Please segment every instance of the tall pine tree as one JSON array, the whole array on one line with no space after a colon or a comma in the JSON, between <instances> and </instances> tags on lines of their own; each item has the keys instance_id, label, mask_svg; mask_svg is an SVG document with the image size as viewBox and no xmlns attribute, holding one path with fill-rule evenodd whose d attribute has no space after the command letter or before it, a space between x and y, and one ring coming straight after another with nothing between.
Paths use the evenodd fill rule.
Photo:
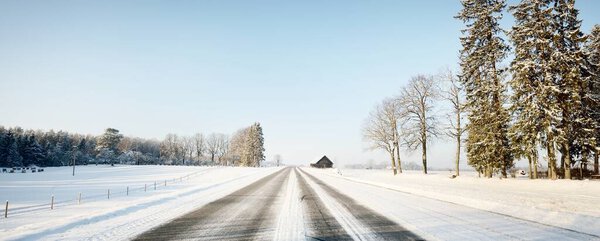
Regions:
<instances>
[{"instance_id":1,"label":"tall pine tree","mask_svg":"<svg viewBox=\"0 0 600 241\"><path fill-rule=\"evenodd\" d=\"M594 136L597 142L600 138L600 25L595 25L592 29L591 33L589 34L584 47L584 51L586 58L585 74L589 79L588 85L589 89L589 95L584 101L585 111L592 120L595 125L594 130ZM597 146L594 155L594 174L600 174L599 151Z\"/></svg>"},{"instance_id":2,"label":"tall pine tree","mask_svg":"<svg viewBox=\"0 0 600 241\"><path fill-rule=\"evenodd\" d=\"M514 146L516 156L528 159L530 178L537 178L538 144L542 144L542 134L550 129L553 117L558 110L556 99L548 95L547 89L554 89L551 74L550 57L552 53L551 41L552 37L552 15L547 0L523 0L519 4L510 7L516 22L509 35L514 45L515 56L511 64L512 77L509 82L512 88L511 109L514 116L514 123L510 130L511 139Z\"/></svg>"},{"instance_id":3,"label":"tall pine tree","mask_svg":"<svg viewBox=\"0 0 600 241\"><path fill-rule=\"evenodd\" d=\"M502 18L502 12L506 5L504 0L461 0L463 8L457 17L466 24L466 28L462 31L465 36L461 37L461 43L463 48L460 52L460 62L462 75L460 79L465 88L467 96L466 104L469 122L468 126L467 155L469 164L473 166L480 172L484 172L486 177L491 177L495 171L500 171L503 176L507 176L507 169L512 166L512 158L507 134L509 118L508 112L503 106L506 88L502 80L503 71L498 64L504 59L509 48L499 34L503 31L497 22Z\"/></svg>"},{"instance_id":4,"label":"tall pine tree","mask_svg":"<svg viewBox=\"0 0 600 241\"><path fill-rule=\"evenodd\" d=\"M41 166L44 164L45 154L46 151L43 148L38 142L34 135L30 135L25 143L25 145L23 153L23 162L25 166L33 164L36 165Z\"/></svg>"},{"instance_id":5,"label":"tall pine tree","mask_svg":"<svg viewBox=\"0 0 600 241\"><path fill-rule=\"evenodd\" d=\"M265 152L264 144L264 140L262 128L260 123L256 122L251 126L247 129L245 142L242 146L243 148L240 159L240 166L249 166L260 167L262 161L266 160L265 159L264 150Z\"/></svg>"},{"instance_id":6,"label":"tall pine tree","mask_svg":"<svg viewBox=\"0 0 600 241\"><path fill-rule=\"evenodd\" d=\"M573 163L572 159L575 155L580 158L580 163L587 163L587 157L595 150L594 123L592 119L585 111L584 102L590 98L589 83L590 78L585 76L582 71L585 67L585 56L582 50L582 45L586 39L580 28L581 22L578 18L578 10L574 7L575 0L555 0L553 6L554 10L553 19L553 41L554 49L551 59L551 69L557 88L557 97L561 113L557 116L561 117L556 124L557 138L561 153L561 167L564 179L571 179L571 167Z\"/></svg>"},{"instance_id":7,"label":"tall pine tree","mask_svg":"<svg viewBox=\"0 0 600 241\"><path fill-rule=\"evenodd\" d=\"M8 137L6 138L8 139L7 144L7 151L6 162L7 166L12 167L19 167L23 166L23 162L22 164L23 159L19 152L18 147L17 141L15 137L12 133L9 133Z\"/></svg>"}]
</instances>

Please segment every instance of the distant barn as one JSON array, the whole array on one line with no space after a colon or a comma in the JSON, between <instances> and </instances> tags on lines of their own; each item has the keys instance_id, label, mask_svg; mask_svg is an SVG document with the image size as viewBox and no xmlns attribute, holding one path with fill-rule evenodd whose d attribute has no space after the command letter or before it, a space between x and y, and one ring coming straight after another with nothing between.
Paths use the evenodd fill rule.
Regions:
<instances>
[{"instance_id":1,"label":"distant barn","mask_svg":"<svg viewBox=\"0 0 600 241\"><path fill-rule=\"evenodd\" d=\"M325 156L323 156L320 160L315 163L310 163L311 167L320 168L332 168L333 164L333 163L330 159Z\"/></svg>"}]
</instances>

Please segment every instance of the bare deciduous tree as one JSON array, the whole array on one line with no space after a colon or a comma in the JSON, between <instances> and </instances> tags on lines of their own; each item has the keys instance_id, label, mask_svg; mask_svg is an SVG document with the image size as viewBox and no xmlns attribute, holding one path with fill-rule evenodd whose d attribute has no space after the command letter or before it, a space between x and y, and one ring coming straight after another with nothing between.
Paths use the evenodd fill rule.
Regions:
<instances>
[{"instance_id":1,"label":"bare deciduous tree","mask_svg":"<svg viewBox=\"0 0 600 241\"><path fill-rule=\"evenodd\" d=\"M418 75L411 78L408 85L401 90L401 94L398 98L399 103L404 110L405 116L403 119L403 132L405 144L411 149L415 150L420 147L422 151L423 172L427 175L427 145L429 137L438 135L437 124L437 117L432 113L433 109L433 103L439 96L439 90L435 78L431 76Z\"/></svg>"},{"instance_id":2,"label":"bare deciduous tree","mask_svg":"<svg viewBox=\"0 0 600 241\"><path fill-rule=\"evenodd\" d=\"M219 137L217 133L211 133L208 137L206 142L206 146L207 152L210 157L212 164L215 164L215 157L217 156L219 149Z\"/></svg>"},{"instance_id":3,"label":"bare deciduous tree","mask_svg":"<svg viewBox=\"0 0 600 241\"><path fill-rule=\"evenodd\" d=\"M464 115L467 113L464 105L464 97L465 99L464 91L457 77L450 69L446 69L439 74L439 78L445 82L446 84L442 97L446 100L451 103L451 112L448 116L449 125L446 133L450 138L454 138L456 141L455 173L456 177L460 174L459 170L460 156L461 151L462 137L466 130L464 120Z\"/></svg>"},{"instance_id":4,"label":"bare deciduous tree","mask_svg":"<svg viewBox=\"0 0 600 241\"><path fill-rule=\"evenodd\" d=\"M373 111L372 111L363 128L363 138L371 143L371 149L383 149L390 155L393 172L395 176L398 172L402 172L399 154L399 144L398 121L401 116L399 104L395 99L385 99L381 104L377 105Z\"/></svg>"},{"instance_id":5,"label":"bare deciduous tree","mask_svg":"<svg viewBox=\"0 0 600 241\"><path fill-rule=\"evenodd\" d=\"M190 161L193 159L193 155L195 151L194 148L194 142L193 138L189 137L182 137L180 140L180 145L182 149L183 157L183 165L187 164L185 162L186 160Z\"/></svg>"},{"instance_id":6,"label":"bare deciduous tree","mask_svg":"<svg viewBox=\"0 0 600 241\"><path fill-rule=\"evenodd\" d=\"M206 141L204 136L202 133L198 133L193 136L194 148L196 157L196 161L200 164L201 160L206 148Z\"/></svg>"},{"instance_id":7,"label":"bare deciduous tree","mask_svg":"<svg viewBox=\"0 0 600 241\"><path fill-rule=\"evenodd\" d=\"M227 135L223 134L217 134L217 152L218 162L222 165L230 165L227 163L226 156L228 155L229 147L229 139Z\"/></svg>"},{"instance_id":8,"label":"bare deciduous tree","mask_svg":"<svg viewBox=\"0 0 600 241\"><path fill-rule=\"evenodd\" d=\"M179 142L179 137L175 134L173 134L169 133L162 142L161 145L160 150L160 154L162 159L170 162L170 164L175 165L177 161L184 158L182 156L183 152Z\"/></svg>"}]
</instances>

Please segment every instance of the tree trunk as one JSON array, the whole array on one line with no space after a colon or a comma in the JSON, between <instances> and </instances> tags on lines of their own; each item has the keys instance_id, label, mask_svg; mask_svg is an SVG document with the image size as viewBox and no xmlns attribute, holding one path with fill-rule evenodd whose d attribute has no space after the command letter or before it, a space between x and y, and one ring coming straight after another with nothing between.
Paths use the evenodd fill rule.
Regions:
<instances>
[{"instance_id":1,"label":"tree trunk","mask_svg":"<svg viewBox=\"0 0 600 241\"><path fill-rule=\"evenodd\" d=\"M580 173L580 180L583 180L584 176L583 178L583 170L586 169L585 162L581 161L583 162L580 162L579 175Z\"/></svg>"},{"instance_id":2,"label":"tree trunk","mask_svg":"<svg viewBox=\"0 0 600 241\"><path fill-rule=\"evenodd\" d=\"M559 172L563 174L563 178L564 178L564 174L565 160L566 155L564 155L565 151L564 147L561 145L560 151L562 152L560 153L564 153L561 156L559 168Z\"/></svg>"},{"instance_id":3,"label":"tree trunk","mask_svg":"<svg viewBox=\"0 0 600 241\"><path fill-rule=\"evenodd\" d=\"M397 167L398 173L402 173L402 166L400 156L399 150L399 146L397 142L396 144L396 153Z\"/></svg>"},{"instance_id":4,"label":"tree trunk","mask_svg":"<svg viewBox=\"0 0 600 241\"><path fill-rule=\"evenodd\" d=\"M538 179L538 158L537 151L535 151L531 153L533 165L534 171L533 178L536 179Z\"/></svg>"},{"instance_id":5,"label":"tree trunk","mask_svg":"<svg viewBox=\"0 0 600 241\"><path fill-rule=\"evenodd\" d=\"M455 168L455 172L456 176L459 176L459 166L460 156L461 142L461 138L459 133L457 136L457 146L456 153ZM460 129L459 130L460 132Z\"/></svg>"},{"instance_id":6,"label":"tree trunk","mask_svg":"<svg viewBox=\"0 0 600 241\"><path fill-rule=\"evenodd\" d=\"M391 152L389 152L391 160L392 168L394 175L397 175L397 172L395 159L394 155L394 151L392 148Z\"/></svg>"},{"instance_id":7,"label":"tree trunk","mask_svg":"<svg viewBox=\"0 0 600 241\"><path fill-rule=\"evenodd\" d=\"M557 179L556 164L556 160L555 151L553 143L553 138L552 134L548 134L548 139L546 145L547 152L548 158L548 178L555 180Z\"/></svg>"},{"instance_id":8,"label":"tree trunk","mask_svg":"<svg viewBox=\"0 0 600 241\"><path fill-rule=\"evenodd\" d=\"M399 137L397 125L395 122L393 127L394 129L394 147L396 151L397 168L398 172L398 173L402 173L402 166L400 157L399 144Z\"/></svg>"},{"instance_id":9,"label":"tree trunk","mask_svg":"<svg viewBox=\"0 0 600 241\"><path fill-rule=\"evenodd\" d=\"M599 167L599 157L600 151L598 150L597 149L594 155L594 172L596 175L600 174L599 169L600 165Z\"/></svg>"},{"instance_id":10,"label":"tree trunk","mask_svg":"<svg viewBox=\"0 0 600 241\"><path fill-rule=\"evenodd\" d=\"M423 173L426 174L427 174L427 158L426 153L427 147L427 143L425 140L422 144L422 155L423 169Z\"/></svg>"},{"instance_id":11,"label":"tree trunk","mask_svg":"<svg viewBox=\"0 0 600 241\"><path fill-rule=\"evenodd\" d=\"M527 155L527 157L529 165L529 178L532 179L533 179L533 157L532 159L531 155Z\"/></svg>"},{"instance_id":12,"label":"tree trunk","mask_svg":"<svg viewBox=\"0 0 600 241\"><path fill-rule=\"evenodd\" d=\"M461 140L461 136L462 132L461 125L461 120L460 116L461 112L460 109L456 111L456 120L457 124L456 125L456 138L457 144L455 166L456 170L455 171L456 176L459 176L459 164L460 160ZM458 98L456 99L457 103L458 103Z\"/></svg>"},{"instance_id":13,"label":"tree trunk","mask_svg":"<svg viewBox=\"0 0 600 241\"><path fill-rule=\"evenodd\" d=\"M427 174L427 154L426 156L427 148L427 142L426 123L421 123L421 139L422 153L423 173L426 174ZM425 113L423 113L424 120L426 120L425 117Z\"/></svg>"},{"instance_id":14,"label":"tree trunk","mask_svg":"<svg viewBox=\"0 0 600 241\"><path fill-rule=\"evenodd\" d=\"M570 180L571 178L571 159L569 145L567 144L563 144L563 148L564 152L562 156L565 157L560 159L564 159L563 170L563 172L564 178Z\"/></svg>"}]
</instances>

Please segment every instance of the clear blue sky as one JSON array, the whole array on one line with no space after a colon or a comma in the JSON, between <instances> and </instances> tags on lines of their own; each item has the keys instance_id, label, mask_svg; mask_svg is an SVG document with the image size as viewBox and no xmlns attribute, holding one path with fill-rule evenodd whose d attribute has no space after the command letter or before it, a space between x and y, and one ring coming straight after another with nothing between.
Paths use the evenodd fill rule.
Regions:
<instances>
[{"instance_id":1,"label":"clear blue sky","mask_svg":"<svg viewBox=\"0 0 600 241\"><path fill-rule=\"evenodd\" d=\"M186 134L220 132L229 134L256 121L261 122L264 129L268 159L280 153L288 163L304 163L325 153L339 163L358 163L373 159L377 162L388 161L383 153L365 151L360 129L371 108L383 98L395 94L411 75L433 73L446 66L457 67L461 22L453 19L460 8L459 0L419 1L194 1L4 1L0 2L0 126L21 126L27 129L58 129L81 133L98 134L108 127L116 128L126 135L161 139L168 133ZM451 166L452 142L439 140L431 145L430 160L433 167ZM596 23L600 23L600 1L578 0L585 33ZM420 154L406 155L405 160L418 162ZM508 17L503 23L512 24Z\"/></svg>"}]
</instances>

